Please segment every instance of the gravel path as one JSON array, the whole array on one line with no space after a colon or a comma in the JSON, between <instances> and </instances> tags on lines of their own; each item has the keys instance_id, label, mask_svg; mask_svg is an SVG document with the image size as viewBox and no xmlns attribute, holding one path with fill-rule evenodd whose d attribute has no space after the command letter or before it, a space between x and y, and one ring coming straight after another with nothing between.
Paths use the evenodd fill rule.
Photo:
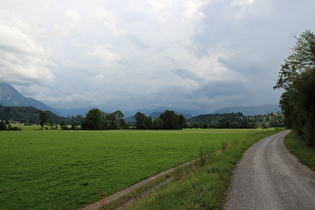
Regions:
<instances>
[{"instance_id":1,"label":"gravel path","mask_svg":"<svg viewBox=\"0 0 315 210\"><path fill-rule=\"evenodd\" d=\"M299 163L297 159L289 153L288 149L283 145L283 138L291 131L285 131L261 140L248 149L240 163L235 169L231 186L228 192L228 198L224 209L315 209L315 173L305 166Z\"/></svg>"}]
</instances>

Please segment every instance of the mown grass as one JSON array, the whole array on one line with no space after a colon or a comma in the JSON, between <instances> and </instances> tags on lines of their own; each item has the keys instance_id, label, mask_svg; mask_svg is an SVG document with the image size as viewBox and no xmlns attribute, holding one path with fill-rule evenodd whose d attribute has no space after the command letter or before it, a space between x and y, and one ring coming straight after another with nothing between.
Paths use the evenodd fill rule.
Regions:
<instances>
[{"instance_id":1,"label":"mown grass","mask_svg":"<svg viewBox=\"0 0 315 210\"><path fill-rule=\"evenodd\" d=\"M289 150L291 154L292 154L297 157L298 160L303 164L307 166L313 170L314 172L315 170L315 148L308 147L305 142L296 135L296 133L292 132L287 136L285 137L284 142L284 143Z\"/></svg>"},{"instance_id":2,"label":"mown grass","mask_svg":"<svg viewBox=\"0 0 315 210\"><path fill-rule=\"evenodd\" d=\"M229 144L238 140L245 139L260 133L266 134L271 130L200 130L196 129L177 131L141 131L133 130L111 131L71 131L49 130L32 130L28 128L21 131L8 131L0 132L0 197L1 209L74 209L82 207L99 200L100 196L98 192L100 185L107 196L158 173L198 157L200 152L200 147L211 146L214 150L220 149L222 141Z\"/></svg>"},{"instance_id":3,"label":"mown grass","mask_svg":"<svg viewBox=\"0 0 315 210\"><path fill-rule=\"evenodd\" d=\"M192 166L192 169L181 177L174 179L171 183L152 193L128 208L129 209L189 209L222 209L226 198L226 192L229 186L233 170L238 162L241 158L246 150L254 143L266 136L266 134L261 133L245 139L240 139L236 141L228 147L224 146L225 150L215 155L206 156L206 164L202 167L200 167L200 163L197 167Z\"/></svg>"}]
</instances>

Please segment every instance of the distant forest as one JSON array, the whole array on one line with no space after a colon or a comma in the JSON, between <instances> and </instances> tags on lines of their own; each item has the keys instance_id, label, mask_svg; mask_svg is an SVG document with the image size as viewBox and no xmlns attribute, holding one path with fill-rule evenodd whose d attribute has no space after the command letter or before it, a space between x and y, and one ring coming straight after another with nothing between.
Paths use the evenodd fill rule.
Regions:
<instances>
[{"instance_id":1,"label":"distant forest","mask_svg":"<svg viewBox=\"0 0 315 210\"><path fill-rule=\"evenodd\" d=\"M236 113L214 114L209 114L201 115L191 118L187 120L188 127L195 128L248 128L269 127L285 127L284 121L284 116L279 113L271 113L264 115L245 116L240 111Z\"/></svg>"},{"instance_id":2,"label":"distant forest","mask_svg":"<svg viewBox=\"0 0 315 210\"><path fill-rule=\"evenodd\" d=\"M8 120L12 122L19 122L29 124L39 124L40 120L39 118L41 110L35 108L30 106L25 107L19 106L4 106L0 105L0 121L3 120ZM60 117L53 113L49 111L46 111L47 114L52 122L56 124L60 124L62 120L67 120L65 121L70 122L68 118Z\"/></svg>"}]
</instances>

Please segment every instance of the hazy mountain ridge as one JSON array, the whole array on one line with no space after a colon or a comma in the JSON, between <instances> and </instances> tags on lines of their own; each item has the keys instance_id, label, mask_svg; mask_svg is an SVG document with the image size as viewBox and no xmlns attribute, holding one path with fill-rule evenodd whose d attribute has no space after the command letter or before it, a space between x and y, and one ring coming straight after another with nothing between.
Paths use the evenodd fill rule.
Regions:
<instances>
[{"instance_id":1,"label":"hazy mountain ridge","mask_svg":"<svg viewBox=\"0 0 315 210\"><path fill-rule=\"evenodd\" d=\"M52 108L39 101L35 99L26 97L24 96L20 93L13 87L10 85L6 83L0 83L0 104L4 106L18 106L25 107L30 106L36 108L40 110L46 111L50 111L56 113L56 111Z\"/></svg>"},{"instance_id":2,"label":"hazy mountain ridge","mask_svg":"<svg viewBox=\"0 0 315 210\"><path fill-rule=\"evenodd\" d=\"M264 104L266 105L258 106L244 106L232 107L228 107L221 109L213 111L209 114L219 114L230 113L234 112L234 113L238 112L242 112L245 116L258 115L265 115L269 113L274 113L281 112L281 108L276 104Z\"/></svg>"}]
</instances>

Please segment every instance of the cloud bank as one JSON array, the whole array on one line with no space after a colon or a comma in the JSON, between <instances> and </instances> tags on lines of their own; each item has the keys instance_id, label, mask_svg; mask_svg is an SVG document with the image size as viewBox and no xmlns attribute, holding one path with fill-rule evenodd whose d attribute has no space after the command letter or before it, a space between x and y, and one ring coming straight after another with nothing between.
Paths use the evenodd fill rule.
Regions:
<instances>
[{"instance_id":1,"label":"cloud bank","mask_svg":"<svg viewBox=\"0 0 315 210\"><path fill-rule=\"evenodd\" d=\"M248 0L230 0L226 1L212 0L161 1L156 0L144 1L133 0L123 1L33 1L29 2L0 0L0 81L10 83L23 94L37 99L53 107L64 108L98 107L106 111L113 111L119 109L129 111L142 108L153 108L165 106L196 110L202 113L206 113L220 107L246 105L260 105L270 103L278 103L281 92L272 89L283 61L288 55L295 42L294 37L306 30L315 30L314 1L308 0L301 2L294 1Z\"/></svg>"}]
</instances>

